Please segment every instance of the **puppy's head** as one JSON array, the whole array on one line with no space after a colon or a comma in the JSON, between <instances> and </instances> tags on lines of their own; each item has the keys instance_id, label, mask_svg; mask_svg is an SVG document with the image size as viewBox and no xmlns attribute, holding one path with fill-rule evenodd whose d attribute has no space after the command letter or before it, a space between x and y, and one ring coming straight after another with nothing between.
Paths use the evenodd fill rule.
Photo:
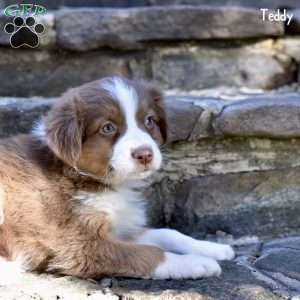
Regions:
<instances>
[{"instance_id":1,"label":"puppy's head","mask_svg":"<svg viewBox=\"0 0 300 300\"><path fill-rule=\"evenodd\" d=\"M151 85L141 81L133 81L118 77L113 77L96 81L68 91L49 113L46 119L45 134L48 145L60 159L77 169L83 174L96 178L108 183L118 183L126 180L144 178L160 167L162 160L159 146L165 142L167 133L165 112L163 105L163 100L161 92Z\"/></svg>"}]
</instances>

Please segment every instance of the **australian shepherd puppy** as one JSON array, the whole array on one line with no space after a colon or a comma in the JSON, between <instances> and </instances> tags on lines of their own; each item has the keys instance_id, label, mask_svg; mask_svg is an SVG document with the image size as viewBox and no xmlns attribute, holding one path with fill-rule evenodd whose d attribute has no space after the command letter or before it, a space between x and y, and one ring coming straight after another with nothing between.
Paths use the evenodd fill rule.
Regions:
<instances>
[{"instance_id":1,"label":"australian shepherd puppy","mask_svg":"<svg viewBox=\"0 0 300 300\"><path fill-rule=\"evenodd\" d=\"M119 276L160 279L175 278L198 278L221 274L221 269L216 260L227 260L235 257L231 246L196 240L171 229L150 229L146 227L146 219L142 196L131 188L132 182L143 179L159 169L163 159L158 147L166 141L167 129L162 93L149 83L114 77L95 81L70 90L66 92L32 133L4 140L0 143L0 201L3 209L2 224L0 228L0 284L6 283L23 271L49 272L77 276L83 278L98 278L102 276Z\"/></svg>"}]
</instances>

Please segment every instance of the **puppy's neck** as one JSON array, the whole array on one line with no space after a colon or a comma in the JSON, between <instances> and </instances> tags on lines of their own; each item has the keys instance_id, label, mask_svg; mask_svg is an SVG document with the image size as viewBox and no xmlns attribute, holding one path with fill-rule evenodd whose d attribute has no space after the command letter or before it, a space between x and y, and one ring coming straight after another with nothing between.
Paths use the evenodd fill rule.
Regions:
<instances>
[{"instance_id":1,"label":"puppy's neck","mask_svg":"<svg viewBox=\"0 0 300 300\"><path fill-rule=\"evenodd\" d=\"M94 178L88 175L83 174L74 168L62 162L63 163L62 170L62 174L70 180L78 190L82 190L92 192L96 192L106 190L114 190L113 186L102 182L96 178Z\"/></svg>"}]
</instances>

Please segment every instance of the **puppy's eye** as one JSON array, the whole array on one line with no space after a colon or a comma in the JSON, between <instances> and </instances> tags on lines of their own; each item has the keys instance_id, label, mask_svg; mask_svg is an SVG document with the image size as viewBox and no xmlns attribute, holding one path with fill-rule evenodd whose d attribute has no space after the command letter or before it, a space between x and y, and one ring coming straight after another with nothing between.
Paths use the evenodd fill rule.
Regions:
<instances>
[{"instance_id":1,"label":"puppy's eye","mask_svg":"<svg viewBox=\"0 0 300 300\"><path fill-rule=\"evenodd\" d=\"M113 134L117 131L117 127L112 123L110 122L108 122L104 124L100 131L102 134L109 135Z\"/></svg>"},{"instance_id":2,"label":"puppy's eye","mask_svg":"<svg viewBox=\"0 0 300 300\"><path fill-rule=\"evenodd\" d=\"M154 127L155 123L154 117L151 115L147 115L145 118L144 125L145 123L146 128L151 129Z\"/></svg>"}]
</instances>

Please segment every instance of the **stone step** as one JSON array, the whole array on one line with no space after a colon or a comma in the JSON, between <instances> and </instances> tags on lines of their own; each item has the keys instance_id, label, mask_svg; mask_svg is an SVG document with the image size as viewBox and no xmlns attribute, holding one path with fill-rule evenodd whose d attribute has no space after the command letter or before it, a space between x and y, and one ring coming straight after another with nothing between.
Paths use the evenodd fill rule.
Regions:
<instances>
[{"instance_id":1,"label":"stone step","mask_svg":"<svg viewBox=\"0 0 300 300\"><path fill-rule=\"evenodd\" d=\"M223 98L184 96L167 96L167 107L170 125L169 132L169 145L164 147L165 163L160 173L148 180L144 190L150 200L149 203L152 223L157 226L169 226L198 237L223 231L236 237L251 235L268 237L299 233L300 224L298 216L300 212L300 125L299 121L300 109L300 93L269 93L230 100ZM5 137L21 132L28 132L37 119L49 109L55 98L1 98L0 103L0 136Z\"/></svg>"},{"instance_id":2,"label":"stone step","mask_svg":"<svg viewBox=\"0 0 300 300\"><path fill-rule=\"evenodd\" d=\"M206 0L113 0L115 1L107 0L40 0L37 3L44 6L48 9L58 9L62 7L114 7L118 8L123 7L129 7L152 6L158 5L160 6L164 5L168 6L173 5L201 5L206 4L209 2ZM295 8L300 7L299 0L263 0L259 1L255 0L213 0L215 1L210 1L208 5L219 6L240 6L261 8L262 7L267 7L271 9L283 8L286 7L291 8ZM17 2L13 0L2 0L0 3L0 8L4 8Z\"/></svg>"},{"instance_id":3,"label":"stone step","mask_svg":"<svg viewBox=\"0 0 300 300\"><path fill-rule=\"evenodd\" d=\"M104 76L119 75L136 78L146 78L156 81L165 89L197 90L207 88L216 88L220 86L241 87L256 89L270 89L296 82L298 69L297 64L300 60L300 38L285 38L274 41L270 39L264 41L245 43L230 42L225 44L221 42L195 44L178 44L171 46L154 45L149 49L137 51L121 51L100 49L81 53L77 52L61 51L46 49L42 50L28 49L15 49L8 47L0 47L0 74L1 80L0 95L4 96L23 97L40 95L45 96L57 96L67 89ZM258 73L257 66L264 66Z\"/></svg>"},{"instance_id":4,"label":"stone step","mask_svg":"<svg viewBox=\"0 0 300 300\"><path fill-rule=\"evenodd\" d=\"M188 90L232 86L265 89L272 89L284 85L298 82L300 43L299 36L289 36L284 28L283 22L262 21L261 12L256 8L181 5L183 6L159 6L126 8L81 8L61 9L57 11L51 11L35 20L44 24L46 29L44 34L40 36L39 48L31 49L22 48L16 49L10 47L10 35L0 29L0 95L23 97L40 95L45 96L57 96L66 89L97 78L114 74L137 78L145 78L157 81L164 89L183 89ZM1 14L0 19L0 27L4 28L13 19ZM294 20L299 22L296 12ZM263 66L258 73L257 66ZM297 28L297 23L293 28Z\"/></svg>"},{"instance_id":5,"label":"stone step","mask_svg":"<svg viewBox=\"0 0 300 300\"><path fill-rule=\"evenodd\" d=\"M144 49L149 42L200 40L215 39L244 39L268 37L272 36L276 37L284 35L284 21L272 22L262 19L262 12L258 9L239 7L205 6L174 5L176 6L158 6L127 8L67 8L48 12L40 18L36 17L37 21L45 23L46 31L44 35L47 41L47 35L55 35L57 39L52 39L48 46L55 45L63 49L79 51L85 51L105 47L121 49ZM2 45L9 45L9 36L3 29L0 33L0 41ZM2 12L0 19L1 24L12 22L12 18L7 16Z\"/></svg>"}]
</instances>

